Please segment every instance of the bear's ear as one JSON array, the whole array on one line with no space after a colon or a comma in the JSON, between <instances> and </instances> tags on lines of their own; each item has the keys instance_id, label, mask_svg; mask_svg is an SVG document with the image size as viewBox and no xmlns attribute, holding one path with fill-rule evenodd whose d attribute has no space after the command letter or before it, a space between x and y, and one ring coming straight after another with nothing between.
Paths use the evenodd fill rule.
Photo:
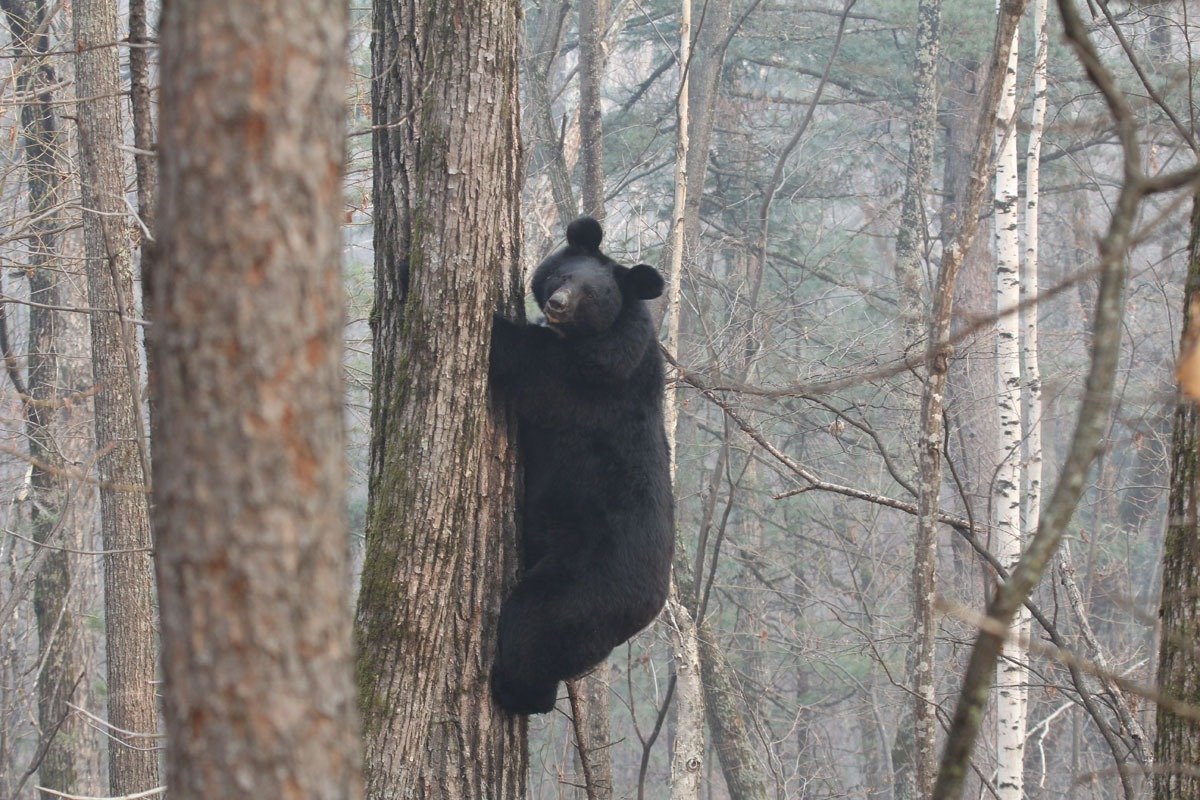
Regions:
<instances>
[{"instance_id":1,"label":"bear's ear","mask_svg":"<svg viewBox=\"0 0 1200 800\"><path fill-rule=\"evenodd\" d=\"M631 268L627 269L624 278L626 285L630 286L633 292L638 298L646 300L657 298L662 294L665 285L664 280L658 271L652 266L645 264L639 264Z\"/></svg>"},{"instance_id":2,"label":"bear's ear","mask_svg":"<svg viewBox=\"0 0 1200 800\"><path fill-rule=\"evenodd\" d=\"M584 216L576 219L568 225L566 234L569 245L592 251L598 250L603 238L603 230L599 222L593 218Z\"/></svg>"}]
</instances>

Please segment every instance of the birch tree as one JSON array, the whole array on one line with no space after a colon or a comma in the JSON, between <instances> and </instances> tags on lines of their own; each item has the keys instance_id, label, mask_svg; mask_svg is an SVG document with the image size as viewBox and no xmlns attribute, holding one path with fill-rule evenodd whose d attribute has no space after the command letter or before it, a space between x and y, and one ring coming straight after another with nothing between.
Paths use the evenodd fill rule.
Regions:
<instances>
[{"instance_id":1,"label":"birch tree","mask_svg":"<svg viewBox=\"0 0 1200 800\"><path fill-rule=\"evenodd\" d=\"M362 797L351 661L348 552L343 506L342 340L344 323L340 266L346 21L347 6L334 0L267 0L246 4L192 0L168 4L162 19L160 253L153 290L154 409L161 432L154 456L155 556L161 605L165 720L168 737L167 779L173 798L293 797L342 799Z\"/></svg>"},{"instance_id":2,"label":"birch tree","mask_svg":"<svg viewBox=\"0 0 1200 800\"><path fill-rule=\"evenodd\" d=\"M100 489L102 538L106 552L104 566L109 742L109 788L112 795L121 796L151 790L158 786L156 664L149 509L144 488L149 470L148 446L142 419L141 379L133 317L133 275L124 193L118 40L118 15L115 0L76 0L73 11L80 175L89 306L100 311L90 314L93 372L98 391L94 395L97 465L105 482Z\"/></svg>"},{"instance_id":3,"label":"birch tree","mask_svg":"<svg viewBox=\"0 0 1200 800\"><path fill-rule=\"evenodd\" d=\"M1023 309L1015 321L1019 321L1021 338L1019 361L1022 406L1021 421L1023 455L1021 459L1023 483L1020 528L1023 540L1026 531L1036 531L1040 521L1042 466L1042 392L1038 345L1039 231L1040 164L1047 102L1047 63L1048 57L1047 0L1032 0L1033 46L1032 85L1032 104L1029 136L1025 160L1024 258L1020 266L1019 296ZM1026 654L1016 653L1020 660L1001 664L1001 669L1008 680L1028 685L1028 670L1025 665ZM1013 754L1013 772L1019 771L1023 780L1023 761L1026 723L1020 726L1021 752ZM1017 629L1027 631L1030 625L1026 610L1022 610L1013 624ZM1001 782L999 788L1001 796L1018 796ZM998 295L1005 283L998 264ZM1006 404L1009 399L1007 394L1002 397L1002 416L1007 414ZM1008 452L1005 458L1014 460L1018 453ZM1011 125L1009 137L1015 139L1015 131ZM1014 706L1014 724L1019 709ZM996 225L1000 228L999 213ZM1005 763L1001 758L1001 770Z\"/></svg>"},{"instance_id":4,"label":"birch tree","mask_svg":"<svg viewBox=\"0 0 1200 800\"><path fill-rule=\"evenodd\" d=\"M1047 0L1033 0L1032 13L1035 52L1032 79L1033 99L1026 159L1025 205L1025 244L1020 285L1022 340L1024 445L1024 501L1023 530L1036 530L1040 517L1042 464L1042 391L1038 341L1039 240L1040 164L1047 106L1047 65L1048 61Z\"/></svg>"},{"instance_id":5,"label":"birch tree","mask_svg":"<svg viewBox=\"0 0 1200 800\"><path fill-rule=\"evenodd\" d=\"M1148 178L1143 169L1137 121L1131 105L1100 58L1074 5L1070 0L1059 0L1058 5L1066 36L1091 81L1100 92L1113 119L1121 149L1122 179L1105 234L1099 244L1099 284L1092 323L1091 360L1075 429L1054 490L1040 518L1039 526L1015 566L990 602L976 638L943 754L933 800L949 800L960 796L1002 646L1018 609L1025 604L1057 550L1083 493L1085 477L1099 453L1111 406L1123 326L1127 258L1134 239L1133 228L1138 209L1146 197L1196 182L1200 169L1194 168ZM1019 4L1001 5L1002 11L1015 9Z\"/></svg>"},{"instance_id":6,"label":"birch tree","mask_svg":"<svg viewBox=\"0 0 1200 800\"><path fill-rule=\"evenodd\" d=\"M510 417L485 403L492 313L518 309L521 162L517 94L518 4L513 0L382 0L374 4L372 94L374 134L375 283L372 430L366 549L356 623L358 691L365 731L367 797L524 798L526 779L525 719L505 715L492 701L488 687L500 605L516 571L515 441L509 437Z\"/></svg>"},{"instance_id":7,"label":"birch tree","mask_svg":"<svg viewBox=\"0 0 1200 800\"><path fill-rule=\"evenodd\" d=\"M1021 509L1022 473L1021 469L1022 439L1020 337L1018 308L1020 297L1020 259L1017 152L1015 125L1017 88L1018 36L1015 32L1005 71L1003 87L993 122L995 152L994 227L996 260L995 307L998 312L996 346L996 388L1001 458L995 475L992 508L996 558L1010 571L1022 550ZM1024 795L1023 769L1027 707L1027 669L1020 645L1009 640L997 669L997 769L996 784L1001 800L1021 800ZM1028 613L1022 608L1013 622L1013 632L1020 637L1028 631Z\"/></svg>"},{"instance_id":8,"label":"birch tree","mask_svg":"<svg viewBox=\"0 0 1200 800\"><path fill-rule=\"evenodd\" d=\"M986 185L985 173L989 155L986 148L978 148L971 164L960 231L943 255L934 289L932 308L928 328L925 362L926 376L921 399L920 435L918 450L918 521L914 589L930 594L914 601L932 606L933 580L921 580L921 575L932 574L936 552L935 538L938 525L939 503L942 476L943 412L950 351L949 336L955 289L959 270L977 231L977 223ZM988 74L983 91L976 129L983 130L986 120L995 118L1000 102L1010 53L1024 5L1023 0L1003 4L999 15ZM926 753L917 758L917 791L919 797L926 797L934 780L933 766ZM926 650L928 662L919 665L917 669L932 672L933 649ZM933 625L933 621L918 621L918 626Z\"/></svg>"}]
</instances>

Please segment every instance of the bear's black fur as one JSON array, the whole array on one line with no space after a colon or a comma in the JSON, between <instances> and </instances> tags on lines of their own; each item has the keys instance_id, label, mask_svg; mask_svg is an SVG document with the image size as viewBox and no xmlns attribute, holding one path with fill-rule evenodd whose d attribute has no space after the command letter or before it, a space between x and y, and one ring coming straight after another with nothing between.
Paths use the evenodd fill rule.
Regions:
<instances>
[{"instance_id":1,"label":"bear's black fur","mask_svg":"<svg viewBox=\"0 0 1200 800\"><path fill-rule=\"evenodd\" d=\"M545 713L554 709L559 681L581 676L654 619L666 600L673 547L673 502L663 418L664 369L646 300L662 294L663 278L648 264L626 268L599 251L603 230L596 220L584 216L567 226L567 245L539 264L531 284L546 325L519 325L497 316L493 326L490 376L493 389L512 402L519 418L521 451L526 469L523 542L524 576L502 607L491 690L500 706L515 714Z\"/></svg>"}]
</instances>

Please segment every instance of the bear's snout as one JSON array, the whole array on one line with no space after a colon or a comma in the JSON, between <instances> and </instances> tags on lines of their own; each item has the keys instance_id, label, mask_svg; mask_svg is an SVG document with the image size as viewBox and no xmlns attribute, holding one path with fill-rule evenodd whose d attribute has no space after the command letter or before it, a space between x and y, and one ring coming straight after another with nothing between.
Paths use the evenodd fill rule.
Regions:
<instances>
[{"instance_id":1,"label":"bear's snout","mask_svg":"<svg viewBox=\"0 0 1200 800\"><path fill-rule=\"evenodd\" d=\"M560 317L569 310L571 303L571 294L569 290L565 288L560 288L551 295L547 300L543 310L549 320L554 321L556 317Z\"/></svg>"}]
</instances>

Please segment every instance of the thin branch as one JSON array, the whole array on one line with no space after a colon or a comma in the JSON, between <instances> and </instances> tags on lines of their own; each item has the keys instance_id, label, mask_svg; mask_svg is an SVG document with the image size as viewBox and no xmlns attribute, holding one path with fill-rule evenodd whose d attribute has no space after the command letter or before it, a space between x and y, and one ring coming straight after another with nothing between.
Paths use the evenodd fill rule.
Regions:
<instances>
[{"instance_id":1,"label":"thin branch","mask_svg":"<svg viewBox=\"0 0 1200 800\"><path fill-rule=\"evenodd\" d=\"M107 796L101 797L74 795L54 790L39 786L37 791L67 800L139 800L160 795L166 792L167 786L161 786L148 790L120 796Z\"/></svg>"}]
</instances>

